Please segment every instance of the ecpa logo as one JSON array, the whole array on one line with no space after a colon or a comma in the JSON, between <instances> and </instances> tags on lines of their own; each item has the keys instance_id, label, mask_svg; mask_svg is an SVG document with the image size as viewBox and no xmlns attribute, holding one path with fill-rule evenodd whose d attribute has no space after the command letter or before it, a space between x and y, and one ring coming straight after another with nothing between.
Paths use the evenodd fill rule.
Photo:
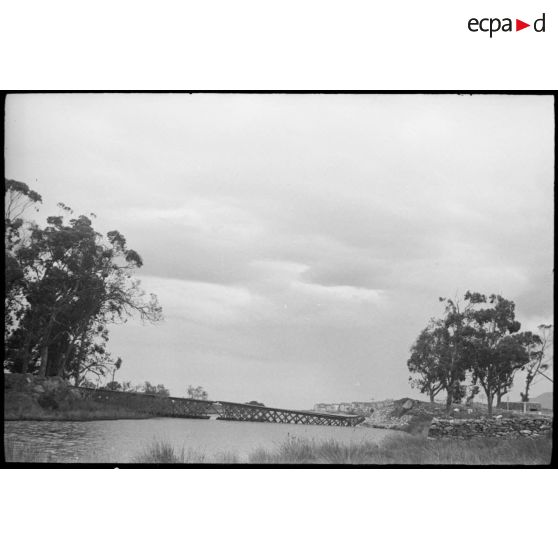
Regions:
<instances>
[{"instance_id":1,"label":"ecpa logo","mask_svg":"<svg viewBox=\"0 0 558 558\"><path fill-rule=\"evenodd\" d=\"M468 29L472 32L488 32L490 39L495 32L510 32L514 31L512 22L512 18L484 18L480 19L472 18L468 22ZM543 13L541 17L535 20L532 27L535 32L545 32L545 13ZM531 27L531 24L525 22L519 19L515 19L515 32Z\"/></svg>"}]
</instances>

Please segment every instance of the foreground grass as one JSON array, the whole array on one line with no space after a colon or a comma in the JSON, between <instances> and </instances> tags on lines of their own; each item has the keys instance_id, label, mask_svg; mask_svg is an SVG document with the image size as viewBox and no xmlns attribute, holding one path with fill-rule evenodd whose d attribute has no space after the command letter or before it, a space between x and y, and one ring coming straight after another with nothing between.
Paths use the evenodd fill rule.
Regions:
<instances>
[{"instance_id":1,"label":"foreground grass","mask_svg":"<svg viewBox=\"0 0 558 558\"><path fill-rule=\"evenodd\" d=\"M381 444L371 443L345 444L333 440L318 443L302 439L291 438L274 450L259 449L251 453L247 459L240 459L235 453L220 453L212 456L190 449L177 449L167 442L157 441L147 447L133 459L133 463L148 464L197 464L212 463L233 464L240 463L263 464L301 464L398 465L542 465L551 463L552 440L550 435L536 439L522 438L514 439L480 438L468 440L458 439L426 439L395 435ZM6 462L26 463L43 462L56 462L56 456L39 452L32 446L7 440L4 446Z\"/></svg>"},{"instance_id":2,"label":"foreground grass","mask_svg":"<svg viewBox=\"0 0 558 558\"><path fill-rule=\"evenodd\" d=\"M373 443L345 444L334 441L317 443L306 440L291 439L272 451L261 449L254 451L245 462L256 464L344 464L361 465L365 464L382 465L542 465L550 463L552 447L551 436L534 439L523 438L513 439L480 438L468 440L446 439L424 439L395 436L380 444ZM142 463L182 464L187 463L238 463L242 461L230 453L209 457L198 452L181 450L177 452L173 446L165 442L156 442L136 457L135 462Z\"/></svg>"}]
</instances>

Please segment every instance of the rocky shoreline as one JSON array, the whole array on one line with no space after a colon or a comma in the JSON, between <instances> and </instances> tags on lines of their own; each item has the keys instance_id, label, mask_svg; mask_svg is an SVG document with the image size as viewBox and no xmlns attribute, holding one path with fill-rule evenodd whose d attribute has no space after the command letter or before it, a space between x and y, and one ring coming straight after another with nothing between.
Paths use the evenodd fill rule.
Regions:
<instances>
[{"instance_id":1,"label":"rocky shoreline","mask_svg":"<svg viewBox=\"0 0 558 558\"><path fill-rule=\"evenodd\" d=\"M511 438L551 436L553 429L553 417L540 415L509 414L490 418L486 416L470 418L460 418L441 416L441 411L432 405L421 401L406 398L401 400L378 402L374 411L361 426L366 427L391 429L431 438L456 438L467 439L484 437Z\"/></svg>"}]
</instances>

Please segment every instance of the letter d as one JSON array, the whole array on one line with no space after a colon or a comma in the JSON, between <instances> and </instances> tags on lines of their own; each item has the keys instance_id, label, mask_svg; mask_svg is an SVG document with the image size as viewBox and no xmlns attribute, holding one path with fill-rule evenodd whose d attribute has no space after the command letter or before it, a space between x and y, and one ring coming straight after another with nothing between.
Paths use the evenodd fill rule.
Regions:
<instances>
[{"instance_id":1,"label":"letter d","mask_svg":"<svg viewBox=\"0 0 558 558\"><path fill-rule=\"evenodd\" d=\"M545 32L545 13L543 13L541 18L535 20L533 27L536 32ZM542 24L541 28L538 28L539 21L540 22L542 22Z\"/></svg>"}]
</instances>

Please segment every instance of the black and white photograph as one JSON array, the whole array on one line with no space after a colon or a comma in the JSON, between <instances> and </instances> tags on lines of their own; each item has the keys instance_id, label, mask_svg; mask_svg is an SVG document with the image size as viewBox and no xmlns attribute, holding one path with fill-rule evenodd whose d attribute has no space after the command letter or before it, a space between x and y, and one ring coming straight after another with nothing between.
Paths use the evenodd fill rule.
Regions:
<instances>
[{"instance_id":1,"label":"black and white photograph","mask_svg":"<svg viewBox=\"0 0 558 558\"><path fill-rule=\"evenodd\" d=\"M5 225L4 463L30 465L282 467L411 466L549 466L552 458L553 416L555 99L552 94L489 93L195 92L9 92L4 100Z\"/></svg>"}]
</instances>

